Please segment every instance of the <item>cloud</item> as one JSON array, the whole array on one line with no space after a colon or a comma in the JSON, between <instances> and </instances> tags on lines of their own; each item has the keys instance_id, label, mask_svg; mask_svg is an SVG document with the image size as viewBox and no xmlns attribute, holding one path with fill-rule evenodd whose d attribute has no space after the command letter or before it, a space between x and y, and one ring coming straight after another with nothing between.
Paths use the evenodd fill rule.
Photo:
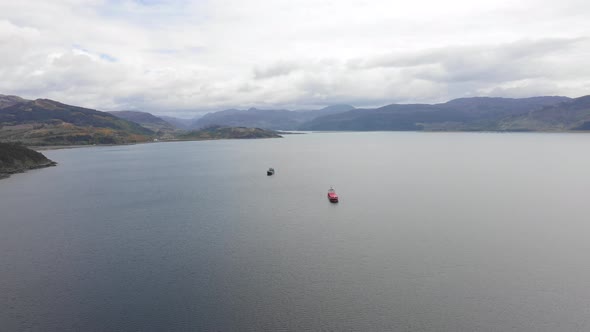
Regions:
<instances>
[{"instance_id":1,"label":"cloud","mask_svg":"<svg viewBox=\"0 0 590 332\"><path fill-rule=\"evenodd\" d=\"M450 71L460 71L461 67L487 69L501 64L508 65L515 62L535 60L547 57L566 50L570 51L577 46L584 46L585 51L590 44L588 38L553 38L549 39L523 40L508 43L487 45L483 44L478 44L466 46L456 46L452 45L438 48L416 50L412 52L393 52L388 54L364 58L356 58L348 61L349 67L355 69L388 68L388 67L399 68L438 65L445 67Z\"/></svg>"},{"instance_id":2,"label":"cloud","mask_svg":"<svg viewBox=\"0 0 590 332\"><path fill-rule=\"evenodd\" d=\"M262 79L274 77L287 75L296 70L300 67L297 63L279 62L265 68L257 67L254 70L254 75L256 79Z\"/></svg>"},{"instance_id":3,"label":"cloud","mask_svg":"<svg viewBox=\"0 0 590 332\"><path fill-rule=\"evenodd\" d=\"M588 90L590 70L590 5L581 0L524 0L517 3L508 0L450 1L419 0L408 2L383 0L367 1L302 0L297 2L281 0L165 1L64 0L40 1L0 1L0 93L20 95L29 98L47 97L73 104L107 110L142 109L158 113L175 112L202 112L234 107L310 108L345 102L360 106L377 106L393 102L438 102L457 97L477 95L521 96L547 94L577 96Z\"/></svg>"}]
</instances>

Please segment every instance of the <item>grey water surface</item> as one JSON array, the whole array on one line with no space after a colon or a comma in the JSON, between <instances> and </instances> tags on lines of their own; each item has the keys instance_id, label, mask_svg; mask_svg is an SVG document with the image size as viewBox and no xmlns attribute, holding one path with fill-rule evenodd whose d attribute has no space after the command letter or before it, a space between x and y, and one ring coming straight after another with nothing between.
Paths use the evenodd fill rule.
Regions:
<instances>
[{"instance_id":1,"label":"grey water surface","mask_svg":"<svg viewBox=\"0 0 590 332\"><path fill-rule=\"evenodd\" d=\"M181 142L45 151L60 166L27 172L0 181L0 331L518 331L590 331L590 134L536 134L376 132L372 133L320 133L286 136L282 139ZM325 195L332 184L340 196L340 204L330 204ZM267 177L266 168L275 167L276 175Z\"/></svg>"}]
</instances>

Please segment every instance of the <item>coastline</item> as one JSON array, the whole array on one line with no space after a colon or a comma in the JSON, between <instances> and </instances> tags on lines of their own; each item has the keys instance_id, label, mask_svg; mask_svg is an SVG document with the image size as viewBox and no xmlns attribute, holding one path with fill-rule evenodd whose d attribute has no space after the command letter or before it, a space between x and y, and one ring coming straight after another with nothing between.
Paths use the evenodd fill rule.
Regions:
<instances>
[{"instance_id":1,"label":"coastline","mask_svg":"<svg viewBox=\"0 0 590 332\"><path fill-rule=\"evenodd\" d=\"M36 146L37 145L26 146L30 149L37 151L42 151L80 148L97 147L120 146L147 144L164 143L177 142L200 141L228 140L249 140L264 139L283 138L279 136L280 137L249 137L239 138L223 137L201 138L192 138L188 139L180 138L174 139L153 141L139 142L129 143L113 144L71 145L46 145ZM282 134L304 134L302 133L279 133Z\"/></svg>"},{"instance_id":2,"label":"coastline","mask_svg":"<svg viewBox=\"0 0 590 332\"><path fill-rule=\"evenodd\" d=\"M70 149L81 148L94 147L115 146L130 145L139 144L152 143L150 142L146 142L144 143L122 144L105 144L95 145L97 144L91 145L59 145L51 146L53 145L41 146L29 146L27 147L31 149L37 151L59 150L64 149Z\"/></svg>"},{"instance_id":3,"label":"coastline","mask_svg":"<svg viewBox=\"0 0 590 332\"><path fill-rule=\"evenodd\" d=\"M14 174L23 173L24 173L30 170L38 169L56 166L58 165L58 163L50 160L51 161L40 164L24 167L19 167L7 169L0 169L0 179L4 179L9 177Z\"/></svg>"},{"instance_id":4,"label":"coastline","mask_svg":"<svg viewBox=\"0 0 590 332\"><path fill-rule=\"evenodd\" d=\"M307 131L303 132L291 131L276 131L280 135L299 135L313 133L320 133L324 134L335 133L351 133L355 132L360 133L383 132L405 132L428 133L475 133L520 134L589 134L590 131L574 131L570 130L566 131L506 131L492 130L488 131L482 130L475 130L471 131L465 130L423 130L407 131L385 130L319 130L315 131ZM145 144L178 142L197 141L230 140L243 140L262 139L281 138L279 137L261 137L257 138L199 138L185 139L181 138L164 140L115 144L72 145L44 145L38 146L32 145L27 147L36 151L42 151L68 149L95 147L121 146Z\"/></svg>"},{"instance_id":5,"label":"coastline","mask_svg":"<svg viewBox=\"0 0 590 332\"><path fill-rule=\"evenodd\" d=\"M0 178L6 178L13 174L25 172L29 170L42 168L56 166L57 162L50 160L42 153L18 144L4 143L0 143Z\"/></svg>"}]
</instances>

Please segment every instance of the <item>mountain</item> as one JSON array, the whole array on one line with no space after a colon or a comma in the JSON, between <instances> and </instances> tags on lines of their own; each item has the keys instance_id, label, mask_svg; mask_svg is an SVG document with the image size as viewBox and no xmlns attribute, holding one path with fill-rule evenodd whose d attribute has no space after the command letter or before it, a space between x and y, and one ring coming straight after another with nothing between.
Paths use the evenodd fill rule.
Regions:
<instances>
[{"instance_id":1,"label":"mountain","mask_svg":"<svg viewBox=\"0 0 590 332\"><path fill-rule=\"evenodd\" d=\"M590 131L590 96L575 98L552 96L525 98L497 98L487 97L461 98L438 104L392 104L377 108L357 109L349 105L336 105L313 111L265 110L252 108L248 110L231 109L207 114L193 123L193 127L206 129L181 135L171 123L149 113L133 111L125 111L109 113L65 104L47 99L28 100L15 96L0 95L0 142L20 142L29 145L119 144L150 141L156 137L163 139L197 139L273 137L268 130L339 130L362 131L392 130L433 131ZM175 119L185 125L190 120Z\"/></svg>"},{"instance_id":2,"label":"mountain","mask_svg":"<svg viewBox=\"0 0 590 332\"><path fill-rule=\"evenodd\" d=\"M590 96L585 96L567 101L554 105L548 106L516 116L508 117L499 122L499 127L501 130L514 131L590 131Z\"/></svg>"},{"instance_id":3,"label":"mountain","mask_svg":"<svg viewBox=\"0 0 590 332\"><path fill-rule=\"evenodd\" d=\"M11 106L21 102L25 102L26 100L20 97L11 95L4 95L0 94L0 109L3 108Z\"/></svg>"},{"instance_id":4,"label":"mountain","mask_svg":"<svg viewBox=\"0 0 590 332\"><path fill-rule=\"evenodd\" d=\"M188 133L177 135L178 139L185 140L200 140L223 139L244 139L267 138L282 138L277 132L258 128L235 127L215 126L211 126L200 130L188 132Z\"/></svg>"},{"instance_id":5,"label":"mountain","mask_svg":"<svg viewBox=\"0 0 590 332\"><path fill-rule=\"evenodd\" d=\"M115 116L138 124L145 128L149 129L157 133L168 133L173 132L176 128L171 124L161 118L146 112L134 111L112 111L108 113L115 115Z\"/></svg>"},{"instance_id":6,"label":"mountain","mask_svg":"<svg viewBox=\"0 0 590 332\"><path fill-rule=\"evenodd\" d=\"M270 129L295 129L302 121L298 120L300 116L297 112L282 110L261 110L252 108L246 111L232 109L206 114L195 122L193 128L202 128L214 125L233 127L252 127Z\"/></svg>"},{"instance_id":7,"label":"mountain","mask_svg":"<svg viewBox=\"0 0 590 332\"><path fill-rule=\"evenodd\" d=\"M159 116L159 119L160 118L168 123L173 125L176 128L185 130L190 128L195 119L187 119L168 116Z\"/></svg>"},{"instance_id":8,"label":"mountain","mask_svg":"<svg viewBox=\"0 0 590 332\"><path fill-rule=\"evenodd\" d=\"M339 113L348 111L355 108L349 105L334 105L319 110L307 111L271 110L262 110L254 108L243 110L231 109L207 114L199 119L193 124L193 128L202 128L213 125L241 127L252 127L279 130L294 130L301 126L302 124L319 116Z\"/></svg>"},{"instance_id":9,"label":"mountain","mask_svg":"<svg viewBox=\"0 0 590 332\"><path fill-rule=\"evenodd\" d=\"M11 174L23 172L30 169L40 168L45 167L54 166L57 164L47 158L39 152L32 150L20 145L16 144L0 143L0 178L8 177Z\"/></svg>"},{"instance_id":10,"label":"mountain","mask_svg":"<svg viewBox=\"0 0 590 332\"><path fill-rule=\"evenodd\" d=\"M346 112L319 117L301 125L299 129L306 130L353 130L366 131L389 130L427 130L438 131L461 130L466 131L499 130L499 121L507 117L520 115L571 100L569 97L549 97L537 97L516 99L512 98L501 98L481 97L456 99L445 103L437 104L393 104L373 109L357 109Z\"/></svg>"},{"instance_id":11,"label":"mountain","mask_svg":"<svg viewBox=\"0 0 590 332\"><path fill-rule=\"evenodd\" d=\"M326 115L340 113L348 111L355 109L355 107L350 105L344 104L336 104L338 105L334 105L328 106L316 111L306 111L311 114Z\"/></svg>"},{"instance_id":12,"label":"mountain","mask_svg":"<svg viewBox=\"0 0 590 332\"><path fill-rule=\"evenodd\" d=\"M0 141L9 142L21 142L28 145L60 145L83 144L116 144L142 142L152 139L154 132L135 123L117 117L109 113L65 104L47 99L25 100L23 99L0 109Z\"/></svg>"}]
</instances>

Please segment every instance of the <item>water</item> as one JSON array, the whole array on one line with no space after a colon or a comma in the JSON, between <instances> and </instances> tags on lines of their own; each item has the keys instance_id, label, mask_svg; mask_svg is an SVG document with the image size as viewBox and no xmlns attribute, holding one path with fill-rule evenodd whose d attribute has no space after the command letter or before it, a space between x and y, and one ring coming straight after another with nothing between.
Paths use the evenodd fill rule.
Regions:
<instances>
[{"instance_id":1,"label":"water","mask_svg":"<svg viewBox=\"0 0 590 332\"><path fill-rule=\"evenodd\" d=\"M590 136L579 134L405 133L329 133L287 136L283 139L167 143L45 151L59 166L16 175L0 182L0 329L4 331L276 331L328 330L387 331L584 331L590 329L590 228L587 192L590 187ZM332 184L340 195L340 204L329 204L325 194ZM274 176L266 177L268 166L277 169Z\"/></svg>"}]
</instances>

